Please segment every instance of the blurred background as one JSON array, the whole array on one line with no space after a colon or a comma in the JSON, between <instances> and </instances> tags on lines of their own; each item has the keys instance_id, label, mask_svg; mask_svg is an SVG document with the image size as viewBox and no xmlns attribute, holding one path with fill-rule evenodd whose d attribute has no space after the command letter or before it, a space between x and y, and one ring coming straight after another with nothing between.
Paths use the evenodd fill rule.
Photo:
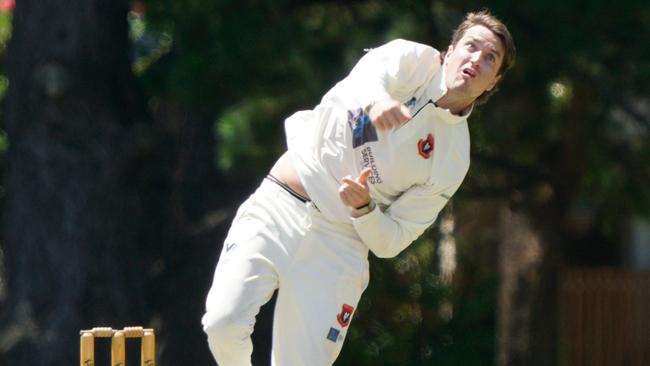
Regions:
<instances>
[{"instance_id":1,"label":"blurred background","mask_svg":"<svg viewBox=\"0 0 650 366\"><path fill-rule=\"evenodd\" d=\"M509 26L518 49L517 63L488 103L471 114L472 166L461 189L422 238L393 260L371 259L371 283L359 306L337 365L650 365L650 3L640 0L541 1L397 0L338 1L102 0L0 0L0 365L71 365L78 362L79 330L96 326L142 325L156 328L159 365L214 365L199 322L223 238L238 204L250 194L285 147L282 122L291 112L314 107L326 90L347 74L363 51L395 38L404 38L446 49L453 29L467 12L488 7ZM255 365L268 365L271 304L262 310L255 333Z\"/></svg>"}]
</instances>

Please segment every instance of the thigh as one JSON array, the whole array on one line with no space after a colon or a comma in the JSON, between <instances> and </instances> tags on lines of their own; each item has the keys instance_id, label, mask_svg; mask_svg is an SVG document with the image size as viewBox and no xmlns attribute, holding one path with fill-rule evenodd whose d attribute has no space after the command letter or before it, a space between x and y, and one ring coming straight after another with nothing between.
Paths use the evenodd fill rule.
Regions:
<instances>
[{"instance_id":1,"label":"thigh","mask_svg":"<svg viewBox=\"0 0 650 366\"><path fill-rule=\"evenodd\" d=\"M260 214L251 215L249 210L255 210L255 203L248 200L240 209L234 221L224 242L222 251L214 273L213 283L206 300L206 321L226 317L240 323L249 323L252 327L256 315L263 304L268 302L278 285L278 277L276 267L277 245L272 221Z\"/></svg>"},{"instance_id":2,"label":"thigh","mask_svg":"<svg viewBox=\"0 0 650 366\"><path fill-rule=\"evenodd\" d=\"M361 295L367 285L368 277L367 249L361 247L357 238L351 238L331 230L325 230L316 223L305 238L289 273L281 275L274 321L274 334L273 359L274 365L290 366L297 365L331 365L339 354Z\"/></svg>"}]
</instances>

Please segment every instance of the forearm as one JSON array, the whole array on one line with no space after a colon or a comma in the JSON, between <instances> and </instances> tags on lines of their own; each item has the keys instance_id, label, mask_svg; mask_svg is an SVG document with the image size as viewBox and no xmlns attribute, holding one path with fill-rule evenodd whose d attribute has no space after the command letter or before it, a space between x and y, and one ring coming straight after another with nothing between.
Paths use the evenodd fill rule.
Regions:
<instances>
[{"instance_id":1,"label":"forearm","mask_svg":"<svg viewBox=\"0 0 650 366\"><path fill-rule=\"evenodd\" d=\"M411 244L420 234L412 230L407 230L406 226L381 211L379 207L375 207L373 210L364 215L352 219L355 229L364 243L377 257L386 258L394 257Z\"/></svg>"}]
</instances>

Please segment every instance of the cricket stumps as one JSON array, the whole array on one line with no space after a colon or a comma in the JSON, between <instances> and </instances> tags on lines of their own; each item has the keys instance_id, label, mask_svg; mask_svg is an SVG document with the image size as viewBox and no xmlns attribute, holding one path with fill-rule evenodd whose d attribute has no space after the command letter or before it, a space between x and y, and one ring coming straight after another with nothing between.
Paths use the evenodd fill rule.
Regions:
<instances>
[{"instance_id":1,"label":"cricket stumps","mask_svg":"<svg viewBox=\"0 0 650 366\"><path fill-rule=\"evenodd\" d=\"M80 331L80 366L95 366L95 361L94 350L95 338L111 338L111 366L125 366L126 344L126 338L141 338L141 366L155 366L155 335L153 329L136 326L132 327L126 327L123 329L113 329L109 327L96 327L89 330L84 330Z\"/></svg>"}]
</instances>

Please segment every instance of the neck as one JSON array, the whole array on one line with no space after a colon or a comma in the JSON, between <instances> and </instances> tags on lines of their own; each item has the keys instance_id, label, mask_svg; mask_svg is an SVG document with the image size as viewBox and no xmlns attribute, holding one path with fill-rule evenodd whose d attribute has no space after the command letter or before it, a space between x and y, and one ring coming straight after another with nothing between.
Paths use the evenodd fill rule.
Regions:
<instances>
[{"instance_id":1,"label":"neck","mask_svg":"<svg viewBox=\"0 0 650 366\"><path fill-rule=\"evenodd\" d=\"M468 100L466 97L462 97L453 95L453 93L447 92L444 96L439 99L435 104L441 108L448 109L452 114L457 115L462 115L467 109L471 107L475 99Z\"/></svg>"}]
</instances>

